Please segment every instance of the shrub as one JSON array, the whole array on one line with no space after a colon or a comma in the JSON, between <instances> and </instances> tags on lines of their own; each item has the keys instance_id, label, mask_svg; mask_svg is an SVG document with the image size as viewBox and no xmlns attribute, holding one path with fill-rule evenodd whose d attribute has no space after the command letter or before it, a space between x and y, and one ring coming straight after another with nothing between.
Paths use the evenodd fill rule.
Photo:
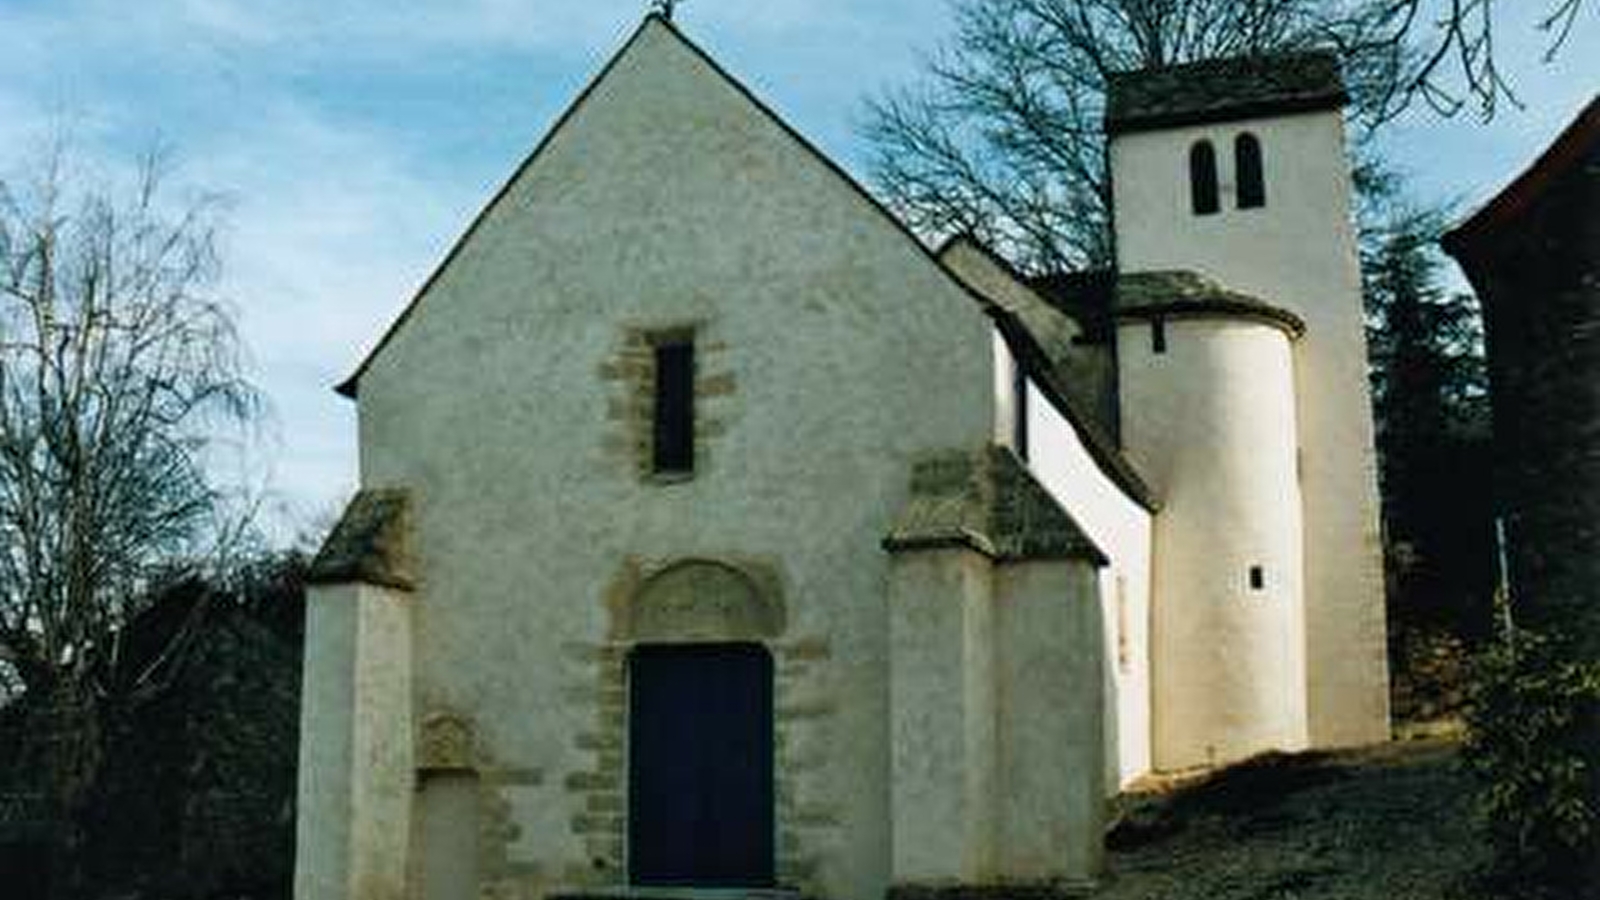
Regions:
<instances>
[{"instance_id":1,"label":"shrub","mask_svg":"<svg viewBox=\"0 0 1600 900\"><path fill-rule=\"evenodd\" d=\"M1594 742L1600 720L1600 663L1576 657L1561 640L1515 628L1475 660L1469 686L1466 715L1468 732L1463 760L1480 785L1478 808L1495 856L1493 880L1528 896L1599 896L1588 871L1600 852L1600 779Z\"/></svg>"}]
</instances>

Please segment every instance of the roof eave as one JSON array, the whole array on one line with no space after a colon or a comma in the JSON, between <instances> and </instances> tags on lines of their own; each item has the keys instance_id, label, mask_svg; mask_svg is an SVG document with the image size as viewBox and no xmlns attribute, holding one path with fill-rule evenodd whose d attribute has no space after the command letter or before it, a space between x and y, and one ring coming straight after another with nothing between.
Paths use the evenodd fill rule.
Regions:
<instances>
[{"instance_id":1,"label":"roof eave","mask_svg":"<svg viewBox=\"0 0 1600 900\"><path fill-rule=\"evenodd\" d=\"M1116 313L1117 319L1153 319L1212 318L1241 319L1258 322L1281 330L1292 340L1297 340L1304 335L1306 328L1304 320L1290 311L1271 306L1218 300L1196 302L1182 302L1148 305L1121 310Z\"/></svg>"},{"instance_id":2,"label":"roof eave","mask_svg":"<svg viewBox=\"0 0 1600 900\"><path fill-rule=\"evenodd\" d=\"M1439 243L1448 254L1458 259L1475 245L1492 238L1516 220L1521 213L1540 199L1552 184L1583 159L1587 149L1600 142L1600 94L1597 94L1529 166L1465 220L1442 235Z\"/></svg>"},{"instance_id":3,"label":"roof eave","mask_svg":"<svg viewBox=\"0 0 1600 900\"><path fill-rule=\"evenodd\" d=\"M1103 122L1106 135L1113 137L1134 133L1191 126L1258 119L1286 115L1341 110L1349 101L1348 91L1341 90L1336 93L1232 105L1169 113L1122 116L1107 116Z\"/></svg>"},{"instance_id":4,"label":"roof eave","mask_svg":"<svg viewBox=\"0 0 1600 900\"><path fill-rule=\"evenodd\" d=\"M410 317L420 302L512 187L542 154L555 137L578 111L652 23L663 25L670 31L682 37L666 18L657 12L650 12L562 112L533 148L477 213L440 262L431 272L401 312L390 324L378 341L366 355L349 377L333 387L336 394L356 400L359 380Z\"/></svg>"}]
</instances>

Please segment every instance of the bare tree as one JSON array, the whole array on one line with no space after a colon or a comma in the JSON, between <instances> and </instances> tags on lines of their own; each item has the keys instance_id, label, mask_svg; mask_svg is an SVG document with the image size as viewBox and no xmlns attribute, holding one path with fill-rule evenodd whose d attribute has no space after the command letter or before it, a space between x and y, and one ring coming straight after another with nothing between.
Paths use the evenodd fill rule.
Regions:
<instances>
[{"instance_id":1,"label":"bare tree","mask_svg":"<svg viewBox=\"0 0 1600 900\"><path fill-rule=\"evenodd\" d=\"M1326 3L1300 0L958 0L955 39L926 61L927 78L919 85L870 101L864 133L876 149L871 163L873 180L892 206L922 233L941 236L958 231L973 232L1023 268L1046 270L1110 263L1109 188L1104 161L1102 123L1107 79L1112 73L1227 56L1254 55L1326 45L1333 38L1368 48L1365 74L1384 75L1398 63L1352 29L1358 24L1343 16L1329 16Z\"/></svg>"},{"instance_id":2,"label":"bare tree","mask_svg":"<svg viewBox=\"0 0 1600 900\"><path fill-rule=\"evenodd\" d=\"M0 183L0 658L12 671L39 717L35 729L48 745L38 779L59 824L56 873L69 879L79 831L74 823L101 763L103 708L122 630L157 577L195 555L217 533L212 527L221 494L207 479L201 453L219 424L247 420L257 407L254 393L241 375L239 347L227 310L212 295L219 269L214 237L218 205L207 199L172 208L163 194L161 157L144 159L128 196L74 183L64 148L58 144L24 182Z\"/></svg>"},{"instance_id":3,"label":"bare tree","mask_svg":"<svg viewBox=\"0 0 1600 900\"><path fill-rule=\"evenodd\" d=\"M863 132L874 148L870 174L880 193L918 232L933 237L971 231L1024 269L1052 270L1109 264L1111 256L1102 120L1107 79L1111 73L1222 57L1259 55L1321 47L1339 51L1363 133L1390 119L1419 93L1440 109L1458 109L1463 102L1447 83L1451 53L1459 57L1469 94L1488 112L1507 88L1493 60L1491 0L1133 0L955 0L955 38L926 60L926 77L918 84L869 101ZM1584 0L1547 0L1554 5L1546 26L1565 36ZM1380 184L1372 159L1362 159L1357 184Z\"/></svg>"},{"instance_id":4,"label":"bare tree","mask_svg":"<svg viewBox=\"0 0 1600 900\"><path fill-rule=\"evenodd\" d=\"M1421 96L1436 112L1451 116L1465 109L1474 109L1485 120L1493 117L1502 99L1519 104L1514 87L1501 68L1496 44L1498 0L1380 0L1363 5L1361 14L1370 22L1371 32L1381 42L1409 46L1409 64L1403 76L1393 83L1388 108L1391 114L1403 108L1413 97ZM1548 62L1564 47L1584 12L1585 0L1548 0L1536 24L1548 37L1544 61Z\"/></svg>"}]
</instances>

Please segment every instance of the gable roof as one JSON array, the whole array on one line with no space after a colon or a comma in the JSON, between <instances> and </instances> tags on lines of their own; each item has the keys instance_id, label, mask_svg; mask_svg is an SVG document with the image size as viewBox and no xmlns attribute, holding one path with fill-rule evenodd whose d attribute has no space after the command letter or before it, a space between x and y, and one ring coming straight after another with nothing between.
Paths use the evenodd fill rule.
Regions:
<instances>
[{"instance_id":1,"label":"gable roof","mask_svg":"<svg viewBox=\"0 0 1600 900\"><path fill-rule=\"evenodd\" d=\"M812 143L658 12L652 12L593 77L519 166L481 210L351 376L334 388L339 394L355 399L361 376L405 324L432 287L498 205L618 65L652 27L662 29L804 151L833 174L899 234L951 285L977 304L1013 348L1014 354L1035 374L1035 381L1080 434L1100 469L1129 496L1152 513L1160 507L1154 495L1111 442L1091 424L1091 419L1071 405L1050 363L1050 359L1020 320L955 273L870 191Z\"/></svg>"},{"instance_id":2,"label":"gable roof","mask_svg":"<svg viewBox=\"0 0 1600 900\"><path fill-rule=\"evenodd\" d=\"M334 388L339 394L353 399L357 396L360 378L408 320L435 283L510 191L619 64L651 29L659 29L674 39L717 77L731 87L759 114L775 125L807 154L828 169L917 250L953 286L975 300L986 310L990 304L944 266L921 240L873 194L793 127L659 12L651 12L567 107L545 135L480 211L376 344L350 376Z\"/></svg>"},{"instance_id":3,"label":"gable roof","mask_svg":"<svg viewBox=\"0 0 1600 900\"><path fill-rule=\"evenodd\" d=\"M351 399L357 398L359 380L375 359L404 325L437 280L448 268L494 210L555 137L640 38L652 21L668 24L658 13L650 13L563 111L552 126L479 211L388 328L351 374L333 388L337 393Z\"/></svg>"},{"instance_id":4,"label":"gable roof","mask_svg":"<svg viewBox=\"0 0 1600 900\"><path fill-rule=\"evenodd\" d=\"M1067 317L1064 313L1043 299L1012 266L970 235L959 235L946 241L937 254L942 257L957 245L971 246L1022 287L1023 305L1012 309L969 286L967 290L980 300L1016 360L1045 396L1068 423L1095 464L1124 494L1151 513L1159 510L1160 504L1155 494L1117 447L1116 441L1102 428L1095 417L1082 408L1064 382L1056 359L1067 349L1063 346L1051 347L1051 342L1063 339L1064 330L1045 326L1053 316Z\"/></svg>"},{"instance_id":5,"label":"gable roof","mask_svg":"<svg viewBox=\"0 0 1600 900\"><path fill-rule=\"evenodd\" d=\"M1467 248L1520 223L1524 214L1545 195L1547 191L1572 169L1600 152L1600 94L1597 94L1531 165L1463 222L1443 235L1441 242L1447 252L1459 258Z\"/></svg>"},{"instance_id":6,"label":"gable roof","mask_svg":"<svg viewBox=\"0 0 1600 900\"><path fill-rule=\"evenodd\" d=\"M1348 100L1336 53L1318 50L1219 59L1112 74L1109 78L1104 130L1110 135L1188 125L1339 108Z\"/></svg>"},{"instance_id":7,"label":"gable roof","mask_svg":"<svg viewBox=\"0 0 1600 900\"><path fill-rule=\"evenodd\" d=\"M408 493L402 489L370 489L362 489L353 497L312 561L306 577L307 584L361 583L410 590L416 585L415 567L410 545L410 506Z\"/></svg>"}]
</instances>

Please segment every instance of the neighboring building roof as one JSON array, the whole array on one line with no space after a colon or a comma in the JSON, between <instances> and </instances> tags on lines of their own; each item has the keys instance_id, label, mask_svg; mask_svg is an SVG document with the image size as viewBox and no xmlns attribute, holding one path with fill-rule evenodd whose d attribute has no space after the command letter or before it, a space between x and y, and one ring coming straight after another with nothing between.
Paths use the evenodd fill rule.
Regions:
<instances>
[{"instance_id":1,"label":"neighboring building roof","mask_svg":"<svg viewBox=\"0 0 1600 900\"><path fill-rule=\"evenodd\" d=\"M305 579L310 584L362 583L410 590L416 585L416 579L410 546L408 493L402 489L362 489L352 499L314 559Z\"/></svg>"},{"instance_id":2,"label":"neighboring building roof","mask_svg":"<svg viewBox=\"0 0 1600 900\"><path fill-rule=\"evenodd\" d=\"M1164 270L1121 274L1116 282L1115 313L1117 318L1223 317L1255 320L1282 329L1292 338L1299 338L1305 331L1304 321L1294 313L1251 296L1226 289L1200 274L1185 270Z\"/></svg>"},{"instance_id":3,"label":"neighboring building roof","mask_svg":"<svg viewBox=\"0 0 1600 900\"><path fill-rule=\"evenodd\" d=\"M1590 158L1600 144L1600 95L1596 95L1543 153L1530 166L1462 223L1444 235L1441 242L1446 251L1457 258L1471 245L1494 237L1508 227L1516 226L1526 212L1555 184L1574 168Z\"/></svg>"},{"instance_id":4,"label":"neighboring building roof","mask_svg":"<svg viewBox=\"0 0 1600 900\"><path fill-rule=\"evenodd\" d=\"M1079 559L1100 567L1109 564L1105 555L1009 449L990 444L975 452L952 452L914 464L910 500L882 544L890 552L965 546L999 561Z\"/></svg>"},{"instance_id":5,"label":"neighboring building roof","mask_svg":"<svg viewBox=\"0 0 1600 900\"><path fill-rule=\"evenodd\" d=\"M1336 54L1331 51L1310 51L1213 60L1114 74L1109 79L1105 130L1109 135L1189 125L1339 108L1348 100Z\"/></svg>"}]
</instances>

